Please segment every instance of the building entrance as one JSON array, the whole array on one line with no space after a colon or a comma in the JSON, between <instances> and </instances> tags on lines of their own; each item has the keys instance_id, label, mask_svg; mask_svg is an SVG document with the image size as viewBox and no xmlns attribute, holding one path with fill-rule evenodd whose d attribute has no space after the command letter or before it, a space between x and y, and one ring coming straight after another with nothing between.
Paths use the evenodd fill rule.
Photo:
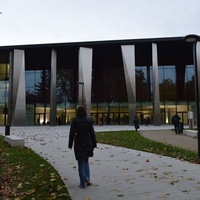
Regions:
<instances>
[{"instance_id":1,"label":"building entrance","mask_svg":"<svg viewBox=\"0 0 200 200\"><path fill-rule=\"evenodd\" d=\"M129 114L127 113L120 113L112 112L110 113L91 113L91 118L93 122L93 124L106 125L127 125L129 122Z\"/></svg>"},{"instance_id":2,"label":"building entrance","mask_svg":"<svg viewBox=\"0 0 200 200\"><path fill-rule=\"evenodd\" d=\"M38 125L44 125L45 123L45 114L43 113L36 113L35 116L35 124Z\"/></svg>"}]
</instances>

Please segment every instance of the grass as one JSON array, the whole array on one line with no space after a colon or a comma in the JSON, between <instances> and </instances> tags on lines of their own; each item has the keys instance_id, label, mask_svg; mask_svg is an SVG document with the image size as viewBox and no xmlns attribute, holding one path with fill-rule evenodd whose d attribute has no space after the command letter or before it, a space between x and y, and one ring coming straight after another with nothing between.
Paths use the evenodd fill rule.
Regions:
<instances>
[{"instance_id":1,"label":"grass","mask_svg":"<svg viewBox=\"0 0 200 200\"><path fill-rule=\"evenodd\" d=\"M108 144L116 146L120 146L126 148L138 150L157 154L165 156L167 156L191 162L191 163L195 163L200 164L200 160L198 156L197 152L195 152L176 147L162 143L153 141L143 137L137 132L135 131L114 131L112 132L100 132L96 134L97 139L98 143Z\"/></svg>"},{"instance_id":2,"label":"grass","mask_svg":"<svg viewBox=\"0 0 200 200\"><path fill-rule=\"evenodd\" d=\"M35 153L30 149L26 147L11 147L4 141L4 137L0 136L0 164L0 199L5 200L9 199L18 200L38 200L36 199L49 200L53 199L60 200L71 200L71 199L63 181L55 169L45 160Z\"/></svg>"}]
</instances>

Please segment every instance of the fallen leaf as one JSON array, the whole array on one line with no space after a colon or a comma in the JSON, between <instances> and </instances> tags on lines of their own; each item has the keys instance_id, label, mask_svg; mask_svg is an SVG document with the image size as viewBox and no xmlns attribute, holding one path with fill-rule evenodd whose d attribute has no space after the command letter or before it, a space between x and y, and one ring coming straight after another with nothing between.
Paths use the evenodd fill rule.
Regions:
<instances>
[{"instance_id":1,"label":"fallen leaf","mask_svg":"<svg viewBox=\"0 0 200 200\"><path fill-rule=\"evenodd\" d=\"M35 189L32 189L27 192L26 193L27 195L31 195L31 194L35 193Z\"/></svg>"},{"instance_id":2,"label":"fallen leaf","mask_svg":"<svg viewBox=\"0 0 200 200\"><path fill-rule=\"evenodd\" d=\"M144 195L146 196L148 196L152 193L148 192L145 192Z\"/></svg>"},{"instance_id":3,"label":"fallen leaf","mask_svg":"<svg viewBox=\"0 0 200 200\"><path fill-rule=\"evenodd\" d=\"M140 170L136 170L136 172L141 172L145 170L142 169L138 169Z\"/></svg>"},{"instance_id":4,"label":"fallen leaf","mask_svg":"<svg viewBox=\"0 0 200 200\"><path fill-rule=\"evenodd\" d=\"M138 162L136 161L134 162L131 163L133 164L138 164Z\"/></svg>"},{"instance_id":5,"label":"fallen leaf","mask_svg":"<svg viewBox=\"0 0 200 200\"><path fill-rule=\"evenodd\" d=\"M181 192L188 193L191 191L189 190L184 190Z\"/></svg>"},{"instance_id":6,"label":"fallen leaf","mask_svg":"<svg viewBox=\"0 0 200 200\"><path fill-rule=\"evenodd\" d=\"M24 184L20 183L19 183L17 187L18 189L23 187L21 186Z\"/></svg>"},{"instance_id":7,"label":"fallen leaf","mask_svg":"<svg viewBox=\"0 0 200 200\"><path fill-rule=\"evenodd\" d=\"M54 197L56 196L56 193L51 193L51 196Z\"/></svg>"},{"instance_id":8,"label":"fallen leaf","mask_svg":"<svg viewBox=\"0 0 200 200\"><path fill-rule=\"evenodd\" d=\"M22 166L18 165L17 164L16 169L20 169L21 167Z\"/></svg>"},{"instance_id":9,"label":"fallen leaf","mask_svg":"<svg viewBox=\"0 0 200 200\"><path fill-rule=\"evenodd\" d=\"M164 175L170 175L172 173L170 172L163 172Z\"/></svg>"},{"instance_id":10,"label":"fallen leaf","mask_svg":"<svg viewBox=\"0 0 200 200\"><path fill-rule=\"evenodd\" d=\"M174 184L179 182L179 180L175 180L177 181L171 181L170 184L173 185L174 185Z\"/></svg>"},{"instance_id":11,"label":"fallen leaf","mask_svg":"<svg viewBox=\"0 0 200 200\"><path fill-rule=\"evenodd\" d=\"M60 194L57 196L60 197L68 196L68 194L64 193Z\"/></svg>"},{"instance_id":12,"label":"fallen leaf","mask_svg":"<svg viewBox=\"0 0 200 200\"><path fill-rule=\"evenodd\" d=\"M194 178L190 177L186 179L189 181L194 180Z\"/></svg>"},{"instance_id":13,"label":"fallen leaf","mask_svg":"<svg viewBox=\"0 0 200 200\"><path fill-rule=\"evenodd\" d=\"M157 178L157 174L156 173L152 173L151 176L153 178Z\"/></svg>"}]
</instances>

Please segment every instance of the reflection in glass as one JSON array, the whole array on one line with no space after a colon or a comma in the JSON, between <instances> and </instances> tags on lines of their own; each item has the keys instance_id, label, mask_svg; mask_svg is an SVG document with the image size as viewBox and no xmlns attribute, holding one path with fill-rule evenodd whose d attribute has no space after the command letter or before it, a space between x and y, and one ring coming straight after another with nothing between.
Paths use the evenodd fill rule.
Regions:
<instances>
[{"instance_id":1,"label":"reflection in glass","mask_svg":"<svg viewBox=\"0 0 200 200\"><path fill-rule=\"evenodd\" d=\"M148 101L149 99L149 94L147 78L147 67L145 66L139 66L141 67L136 67L136 95L137 101Z\"/></svg>"},{"instance_id":2,"label":"reflection in glass","mask_svg":"<svg viewBox=\"0 0 200 200\"><path fill-rule=\"evenodd\" d=\"M74 85L75 80L74 75L74 70L72 69L59 69L58 71L57 69L57 74L56 93L57 113L57 124L60 125L66 124L70 124L72 119L75 115L75 113L74 104L76 100L76 96L77 88L75 83Z\"/></svg>"},{"instance_id":3,"label":"reflection in glass","mask_svg":"<svg viewBox=\"0 0 200 200\"><path fill-rule=\"evenodd\" d=\"M103 72L103 79L102 83L103 91L103 97L102 101L111 103L114 102L127 102L127 92L125 82L125 78L123 68L105 68Z\"/></svg>"},{"instance_id":4,"label":"reflection in glass","mask_svg":"<svg viewBox=\"0 0 200 200\"><path fill-rule=\"evenodd\" d=\"M44 122L45 124L50 120L46 117L48 116L47 112L47 108L49 109L48 104L49 106L50 96L50 89L49 85L50 85L49 79L50 73L49 75L49 70L27 70L25 74L26 84L26 94L27 108L32 106L29 105L35 105L33 109L35 111L26 113L28 114L27 123L29 123L33 124L28 120L33 119L34 119L34 124L38 123L37 122L34 117L35 113L39 112L40 108L44 110L43 112L44 114ZM41 104L41 106L37 106L36 103L39 104L37 103Z\"/></svg>"},{"instance_id":5,"label":"reflection in glass","mask_svg":"<svg viewBox=\"0 0 200 200\"><path fill-rule=\"evenodd\" d=\"M160 101L164 102L165 101L176 101L176 70L175 66L159 66L159 79L160 97Z\"/></svg>"},{"instance_id":6,"label":"reflection in glass","mask_svg":"<svg viewBox=\"0 0 200 200\"><path fill-rule=\"evenodd\" d=\"M0 65L0 125L3 125L7 123L7 112L8 98L9 78L9 68L10 70L9 64L5 63L6 64L2 63Z\"/></svg>"},{"instance_id":7,"label":"reflection in glass","mask_svg":"<svg viewBox=\"0 0 200 200\"><path fill-rule=\"evenodd\" d=\"M128 114L127 91L125 81L123 66L105 65L98 68L98 73L95 74L93 68L92 93L92 103L91 116L94 124L128 124L129 115ZM194 110L194 106L193 104L195 99L194 84L194 69L193 65L186 66L184 88L184 98L182 102L177 101L176 66L172 65L167 66L159 66L159 80L161 107L161 112L162 124L171 123L170 118L177 110L181 112L185 123L185 113L188 109ZM27 108L27 118L28 124L37 123L38 117L41 124L49 122L49 106L50 98L49 100L50 71L46 70L26 70L26 86ZM75 114L75 109L77 101L77 71L73 68L58 68L57 71L56 96L57 116L57 124L59 125L70 124ZM139 116L143 115L144 118L149 117L151 123L153 118L152 79L152 67L148 66L136 66L136 81L137 115ZM0 100L3 106L7 99L8 88L4 93L4 89L8 87L3 76L5 77L5 72L3 72L1 81L0 82Z\"/></svg>"},{"instance_id":8,"label":"reflection in glass","mask_svg":"<svg viewBox=\"0 0 200 200\"><path fill-rule=\"evenodd\" d=\"M195 101L195 90L194 75L194 66L192 65L188 65L186 66L185 77L185 92L184 90L185 97L184 95L185 100L190 101Z\"/></svg>"}]
</instances>

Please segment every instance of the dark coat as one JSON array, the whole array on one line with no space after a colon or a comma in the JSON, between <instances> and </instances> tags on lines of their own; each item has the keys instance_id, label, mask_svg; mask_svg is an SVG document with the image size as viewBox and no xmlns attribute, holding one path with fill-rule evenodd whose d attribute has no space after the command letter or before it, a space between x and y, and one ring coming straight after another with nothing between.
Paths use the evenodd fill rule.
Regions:
<instances>
[{"instance_id":1,"label":"dark coat","mask_svg":"<svg viewBox=\"0 0 200 200\"><path fill-rule=\"evenodd\" d=\"M181 119L176 113L172 118L172 124L179 124L180 123L180 119Z\"/></svg>"},{"instance_id":2,"label":"dark coat","mask_svg":"<svg viewBox=\"0 0 200 200\"><path fill-rule=\"evenodd\" d=\"M76 116L72 122L70 129L69 140L68 147L71 149L73 145L73 141L74 143L74 149L76 160L83 159L87 157L92 157L93 155L93 151L96 146L96 138L94 130L92 123L90 119L85 117L86 116Z\"/></svg>"},{"instance_id":3,"label":"dark coat","mask_svg":"<svg viewBox=\"0 0 200 200\"><path fill-rule=\"evenodd\" d=\"M133 122L135 126L138 126L139 125L139 121L138 117L135 117L135 118Z\"/></svg>"}]
</instances>

